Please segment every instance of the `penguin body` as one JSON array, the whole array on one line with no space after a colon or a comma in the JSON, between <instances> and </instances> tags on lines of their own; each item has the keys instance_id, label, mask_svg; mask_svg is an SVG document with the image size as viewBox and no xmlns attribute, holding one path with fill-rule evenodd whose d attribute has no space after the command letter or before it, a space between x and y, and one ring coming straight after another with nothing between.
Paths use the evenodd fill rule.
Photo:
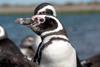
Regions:
<instances>
[{"instance_id":1,"label":"penguin body","mask_svg":"<svg viewBox=\"0 0 100 67\"><path fill-rule=\"evenodd\" d=\"M51 35L53 36L50 36L44 39L43 44L44 44L48 47L45 47L44 50L41 44L40 48L41 46L40 50L42 51L39 51L43 53L42 54L41 56L40 54L41 58L36 58L41 61L38 61L40 65L40 67L48 67L46 66L51 67L63 67L61 66L66 67L72 67L76 66L74 67L78 66L76 64L76 55L75 51L72 46L71 46L69 42L65 42L67 41L67 38L63 38L63 36L57 35L59 36L55 35ZM46 42L44 42L48 40L47 39L51 40L51 44L50 42L49 44L50 41ZM66 55L68 54L71 56ZM63 39L65 40L62 40Z\"/></svg>"},{"instance_id":2,"label":"penguin body","mask_svg":"<svg viewBox=\"0 0 100 67\"><path fill-rule=\"evenodd\" d=\"M7 34L2 26L0 26L0 32L1 30L0 35L0 49L2 52L6 52L12 54L14 54L21 57L25 57L24 56L20 51L18 47L7 37ZM3 34L2 35L2 33L3 33Z\"/></svg>"}]
</instances>

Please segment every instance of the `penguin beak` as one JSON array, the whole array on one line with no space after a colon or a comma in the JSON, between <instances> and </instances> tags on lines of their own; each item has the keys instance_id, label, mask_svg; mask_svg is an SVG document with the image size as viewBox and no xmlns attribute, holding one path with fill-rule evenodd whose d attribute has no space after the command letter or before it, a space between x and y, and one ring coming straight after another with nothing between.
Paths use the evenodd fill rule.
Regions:
<instances>
[{"instance_id":1,"label":"penguin beak","mask_svg":"<svg viewBox=\"0 0 100 67\"><path fill-rule=\"evenodd\" d=\"M15 21L16 23L25 25L29 25L34 22L30 19L32 18L17 18Z\"/></svg>"},{"instance_id":2,"label":"penguin beak","mask_svg":"<svg viewBox=\"0 0 100 67\"><path fill-rule=\"evenodd\" d=\"M40 17L34 16L31 18L17 18L15 21L16 23L29 26L36 26L40 25L40 24L45 22L45 19L44 19Z\"/></svg>"}]
</instances>

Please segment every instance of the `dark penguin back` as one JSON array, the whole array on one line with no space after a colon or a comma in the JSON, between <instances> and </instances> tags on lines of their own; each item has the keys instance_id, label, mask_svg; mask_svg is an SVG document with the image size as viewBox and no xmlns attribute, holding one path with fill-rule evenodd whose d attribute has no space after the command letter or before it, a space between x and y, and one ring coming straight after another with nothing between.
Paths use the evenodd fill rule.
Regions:
<instances>
[{"instance_id":1,"label":"dark penguin back","mask_svg":"<svg viewBox=\"0 0 100 67\"><path fill-rule=\"evenodd\" d=\"M2 53L2 51L5 52L17 55L21 57L23 57L23 55L20 51L19 49L10 39L6 38L7 39L0 40L0 49Z\"/></svg>"}]
</instances>

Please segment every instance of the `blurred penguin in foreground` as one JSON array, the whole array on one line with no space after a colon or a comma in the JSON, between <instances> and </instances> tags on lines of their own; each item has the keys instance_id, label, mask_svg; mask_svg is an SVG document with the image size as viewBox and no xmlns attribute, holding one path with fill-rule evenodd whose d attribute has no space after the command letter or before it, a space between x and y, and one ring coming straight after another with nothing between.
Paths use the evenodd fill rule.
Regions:
<instances>
[{"instance_id":1,"label":"blurred penguin in foreground","mask_svg":"<svg viewBox=\"0 0 100 67\"><path fill-rule=\"evenodd\" d=\"M16 55L21 57L25 57L24 56L20 51L16 45L9 39L6 32L2 26L0 24L0 51L3 52L4 52Z\"/></svg>"}]
</instances>

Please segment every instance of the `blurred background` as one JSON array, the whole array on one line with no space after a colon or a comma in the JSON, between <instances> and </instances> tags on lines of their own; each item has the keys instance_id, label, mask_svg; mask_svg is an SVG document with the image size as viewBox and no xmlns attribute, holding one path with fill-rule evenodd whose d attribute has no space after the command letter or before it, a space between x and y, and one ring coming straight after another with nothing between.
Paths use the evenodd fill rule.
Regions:
<instances>
[{"instance_id":1,"label":"blurred background","mask_svg":"<svg viewBox=\"0 0 100 67\"><path fill-rule=\"evenodd\" d=\"M8 34L8 36L18 47L23 38L29 35L31 35L35 37L34 35L35 33L29 28L23 25L22 25L15 23L15 19L21 17L32 17L34 12L34 10L36 7L38 5L44 2L51 3L55 8L57 12L57 17L61 22L64 26L67 32L68 36L69 39L71 43L76 50L80 59L85 59L90 57L96 54L100 53L100 0L0 0L0 24L4 27Z\"/></svg>"}]
</instances>

